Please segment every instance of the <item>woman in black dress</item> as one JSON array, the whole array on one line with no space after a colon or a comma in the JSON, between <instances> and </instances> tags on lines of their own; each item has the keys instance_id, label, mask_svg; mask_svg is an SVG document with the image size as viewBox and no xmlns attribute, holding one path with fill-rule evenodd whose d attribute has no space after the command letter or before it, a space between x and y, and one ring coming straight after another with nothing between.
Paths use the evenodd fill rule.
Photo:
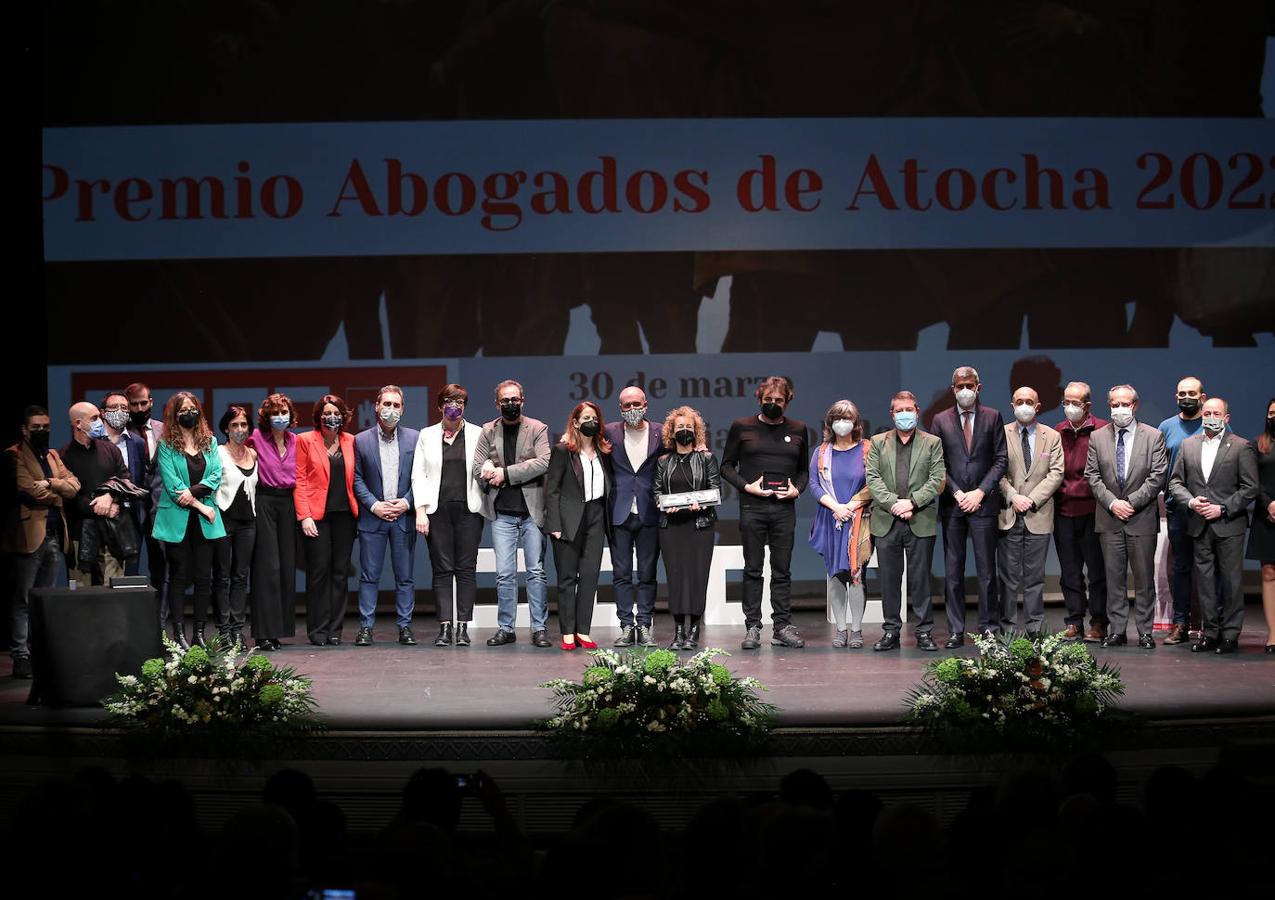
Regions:
<instances>
[{"instance_id":1,"label":"woman in black dress","mask_svg":"<svg viewBox=\"0 0 1275 900\"><path fill-rule=\"evenodd\" d=\"M1275 399L1271 399L1267 406L1264 432L1251 445L1258 458L1259 492L1252 521L1246 557L1261 562L1262 593L1263 607L1268 632L1265 650L1266 654L1275 654Z\"/></svg>"},{"instance_id":2,"label":"woman in black dress","mask_svg":"<svg viewBox=\"0 0 1275 900\"><path fill-rule=\"evenodd\" d=\"M675 631L669 650L698 650L700 637L700 624L704 611L714 544L716 514L714 506L684 506L661 510L659 542L667 576L670 611L675 621ZM720 490L719 464L711 452L693 449L706 446L706 430L702 417L692 407L684 406L671 411L664 422L662 436L664 447L674 450L657 461L654 483L655 496L703 490Z\"/></svg>"}]
</instances>

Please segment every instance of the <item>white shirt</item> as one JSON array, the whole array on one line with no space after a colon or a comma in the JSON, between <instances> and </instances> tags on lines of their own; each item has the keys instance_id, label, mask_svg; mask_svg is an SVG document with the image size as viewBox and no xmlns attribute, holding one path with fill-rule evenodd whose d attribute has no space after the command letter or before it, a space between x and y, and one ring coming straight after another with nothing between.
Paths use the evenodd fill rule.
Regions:
<instances>
[{"instance_id":1,"label":"white shirt","mask_svg":"<svg viewBox=\"0 0 1275 900\"><path fill-rule=\"evenodd\" d=\"M1219 449L1221 445L1221 440L1225 433L1225 428L1214 437L1210 437L1207 430L1202 431L1203 437L1201 457L1201 466L1203 475L1206 483L1209 479Z\"/></svg>"},{"instance_id":2,"label":"white shirt","mask_svg":"<svg viewBox=\"0 0 1275 900\"><path fill-rule=\"evenodd\" d=\"M596 499L600 499L604 496L605 486L605 476L599 454L595 451L591 459L580 453L580 459L583 471L584 489L584 499L586 503Z\"/></svg>"},{"instance_id":3,"label":"white shirt","mask_svg":"<svg viewBox=\"0 0 1275 900\"><path fill-rule=\"evenodd\" d=\"M644 421L640 428L630 428L626 425L623 430L625 451L632 468L635 473L647 459L647 453L649 434L649 423ZM631 513L636 514L638 511L635 497L631 505Z\"/></svg>"},{"instance_id":4,"label":"white shirt","mask_svg":"<svg viewBox=\"0 0 1275 900\"><path fill-rule=\"evenodd\" d=\"M399 459L398 428L396 427L388 438L379 424L376 426L378 435L378 446L381 466L383 494L382 501L392 501L397 499L397 487L399 479Z\"/></svg>"}]
</instances>

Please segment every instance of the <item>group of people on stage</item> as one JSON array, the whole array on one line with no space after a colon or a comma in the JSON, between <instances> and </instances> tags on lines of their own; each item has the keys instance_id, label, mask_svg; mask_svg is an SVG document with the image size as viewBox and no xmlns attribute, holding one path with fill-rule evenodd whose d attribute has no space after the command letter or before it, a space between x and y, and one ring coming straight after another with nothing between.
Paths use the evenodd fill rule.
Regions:
<instances>
[{"instance_id":1,"label":"group of people on stage","mask_svg":"<svg viewBox=\"0 0 1275 900\"><path fill-rule=\"evenodd\" d=\"M966 542L974 546L978 632L1042 631L1046 555L1052 533L1061 567L1068 639L1124 645L1132 616L1140 647L1154 648L1154 561L1163 492L1173 553L1173 625L1165 644L1187 642L1193 582L1203 624L1193 652L1234 652L1243 625L1242 562L1250 505L1257 499L1246 556L1261 562L1267 633L1275 633L1275 402L1268 404L1265 431L1252 444L1230 431L1228 405L1191 376L1177 385L1179 414L1154 427L1138 421L1139 394L1128 384L1108 390L1109 423L1093 415L1090 386L1074 381L1065 388L1062 420L1055 428L1038 421L1040 398L1030 386L1014 390L1011 421L979 402L979 373L963 366L952 377L955 406L938 414L925 432L916 395L901 390L890 399L891 427L869 438L856 403L840 399L827 410L813 451L804 424L785 415L794 391L786 377L766 377L755 390L759 411L731 423L720 462L709 449L705 423L696 409L681 405L652 423L642 388L627 386L619 395L619 421L608 423L595 402L576 404L552 447L547 424L524 414L524 388L510 379L495 387L496 418L481 425L469 421L467 389L450 383L437 395L440 422L419 431L404 425L404 391L386 384L375 398L376 424L354 435L345 399L328 393L309 412L313 430L297 434L302 414L288 396L273 392L256 409L230 404L217 423L219 442L198 397L184 390L170 397L156 420L149 388L140 382L68 410L73 439L60 452L48 446L50 414L35 405L24 412L21 442L8 449L20 504L3 537L15 571L11 634L14 675L29 676L28 591L53 585L64 554L70 579L89 585L136 572L143 542L165 629L183 646L205 643L210 614L223 637L271 651L295 633L297 532L306 562L306 635L315 646L341 644L353 545L360 544L358 647L373 644L377 591L388 554L395 581L397 642L413 646L414 549L418 534L428 542L439 621L435 646L469 646L480 538L489 521L496 560L498 627L488 646L515 643L520 550L534 646L550 647L544 556L551 546L557 571L560 649L589 648L603 546L610 546L620 646L652 646L657 560L665 559L674 650L699 648L722 479L739 491L746 649L760 648L765 558L769 549L772 644L799 649L805 643L790 619L791 561L796 529L796 499L808 486L819 507L808 539L825 563L836 647L862 648L865 568L875 549L881 582L885 631L872 649L900 647L905 586L919 649L936 650L929 580L936 535L942 523L948 649L966 643ZM185 592L193 587L193 629L184 625ZM1135 580L1132 609L1125 589L1130 566Z\"/></svg>"}]
</instances>

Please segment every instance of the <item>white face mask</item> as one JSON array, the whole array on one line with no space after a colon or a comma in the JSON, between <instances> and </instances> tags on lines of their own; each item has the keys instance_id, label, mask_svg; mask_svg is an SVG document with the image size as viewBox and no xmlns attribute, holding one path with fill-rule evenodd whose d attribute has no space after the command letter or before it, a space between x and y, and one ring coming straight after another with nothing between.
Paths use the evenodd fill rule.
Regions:
<instances>
[{"instance_id":1,"label":"white face mask","mask_svg":"<svg viewBox=\"0 0 1275 900\"><path fill-rule=\"evenodd\" d=\"M1017 420L1023 424L1029 424L1035 419L1036 415L1035 404L1019 404L1014 407L1014 413Z\"/></svg>"},{"instance_id":2,"label":"white face mask","mask_svg":"<svg viewBox=\"0 0 1275 900\"><path fill-rule=\"evenodd\" d=\"M1078 424L1086 419L1086 414L1083 404L1064 404L1063 409L1065 415L1068 420L1074 424Z\"/></svg>"},{"instance_id":3,"label":"white face mask","mask_svg":"<svg viewBox=\"0 0 1275 900\"><path fill-rule=\"evenodd\" d=\"M390 407L381 407L378 412L380 420L387 426L391 427L397 424L400 420L402 415L401 411Z\"/></svg>"},{"instance_id":4,"label":"white face mask","mask_svg":"<svg viewBox=\"0 0 1275 900\"><path fill-rule=\"evenodd\" d=\"M1216 433L1221 431L1225 426L1225 422L1223 416L1219 415L1204 414L1203 418L1203 428L1208 431Z\"/></svg>"},{"instance_id":5,"label":"white face mask","mask_svg":"<svg viewBox=\"0 0 1275 900\"><path fill-rule=\"evenodd\" d=\"M1118 427L1123 428L1129 425L1133 419L1133 412L1132 408L1126 407L1112 407L1110 409L1111 421Z\"/></svg>"},{"instance_id":6,"label":"white face mask","mask_svg":"<svg viewBox=\"0 0 1275 900\"><path fill-rule=\"evenodd\" d=\"M968 388L964 388L955 392L955 396L958 404L962 409L969 409L974 403L977 397L976 391Z\"/></svg>"},{"instance_id":7,"label":"white face mask","mask_svg":"<svg viewBox=\"0 0 1275 900\"><path fill-rule=\"evenodd\" d=\"M854 423L849 420L840 419L832 422L831 427L835 435L843 437L849 435L854 430Z\"/></svg>"}]
</instances>

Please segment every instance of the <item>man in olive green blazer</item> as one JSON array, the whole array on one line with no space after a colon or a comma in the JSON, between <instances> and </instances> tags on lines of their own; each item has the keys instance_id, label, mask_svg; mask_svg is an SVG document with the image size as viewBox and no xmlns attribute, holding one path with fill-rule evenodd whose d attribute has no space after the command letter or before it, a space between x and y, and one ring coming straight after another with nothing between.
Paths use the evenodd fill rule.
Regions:
<instances>
[{"instance_id":1,"label":"man in olive green blazer","mask_svg":"<svg viewBox=\"0 0 1275 900\"><path fill-rule=\"evenodd\" d=\"M918 430L919 404L911 392L901 391L892 398L890 411L895 428L871 439L865 463L866 482L873 499L869 526L875 542L882 592L884 633L873 649L879 651L898 649L902 624L901 582L906 562L909 601L917 617L915 635L918 648L929 651L938 649L931 636L933 621L930 575L937 525L937 499L944 487L945 471L942 443L938 437Z\"/></svg>"}]
</instances>

